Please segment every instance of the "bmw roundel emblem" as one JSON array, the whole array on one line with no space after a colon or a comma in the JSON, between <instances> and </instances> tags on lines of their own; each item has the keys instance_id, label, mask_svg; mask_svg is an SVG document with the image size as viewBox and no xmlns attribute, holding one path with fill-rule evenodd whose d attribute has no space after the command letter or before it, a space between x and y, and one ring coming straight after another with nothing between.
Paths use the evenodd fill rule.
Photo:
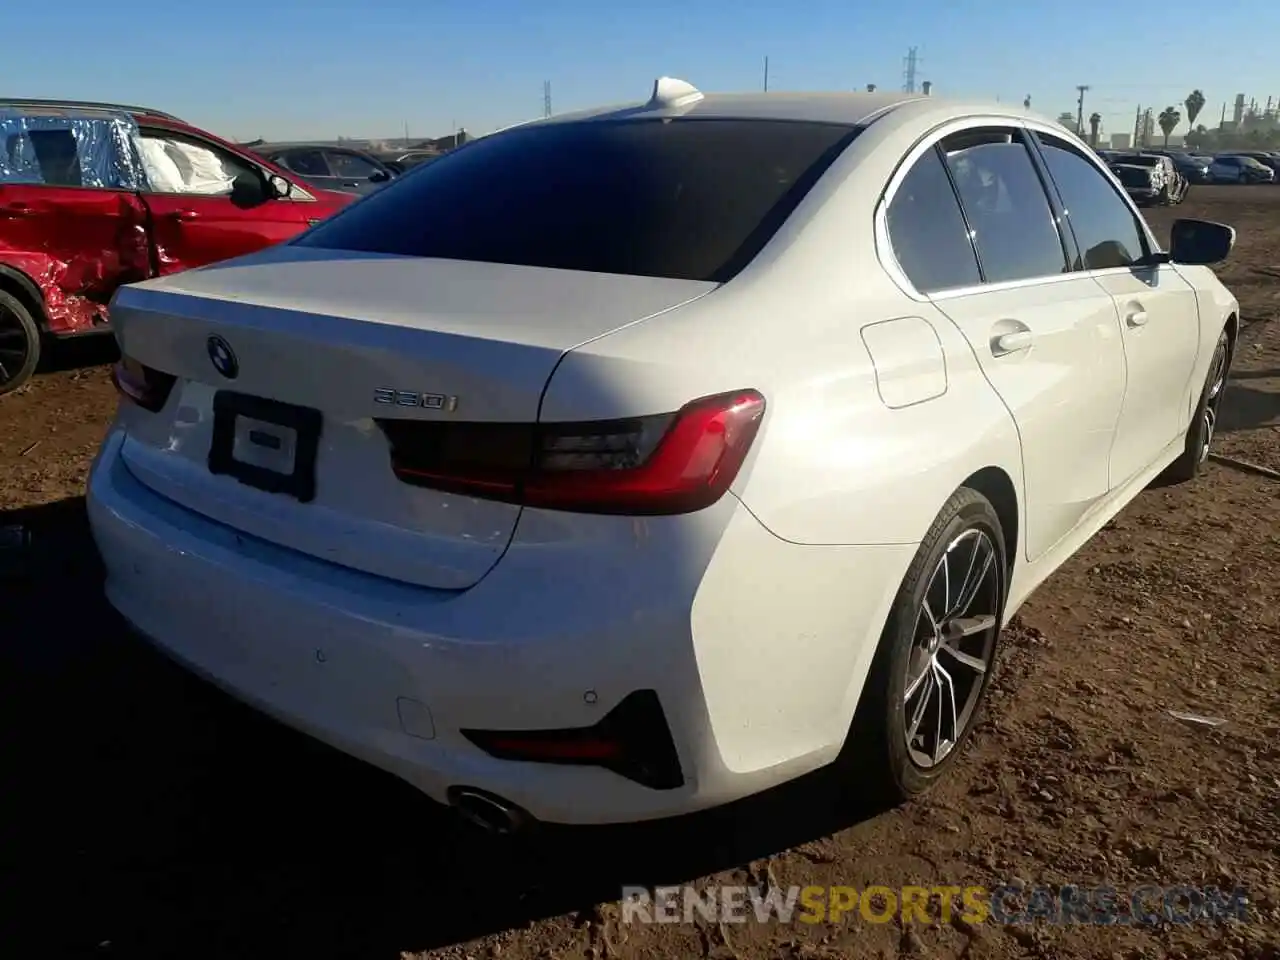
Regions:
<instances>
[{"instance_id":1,"label":"bmw roundel emblem","mask_svg":"<svg viewBox=\"0 0 1280 960\"><path fill-rule=\"evenodd\" d=\"M238 374L238 361L234 352L225 339L217 335L211 335L207 341L207 352L214 367L221 375L228 379L235 379Z\"/></svg>"}]
</instances>

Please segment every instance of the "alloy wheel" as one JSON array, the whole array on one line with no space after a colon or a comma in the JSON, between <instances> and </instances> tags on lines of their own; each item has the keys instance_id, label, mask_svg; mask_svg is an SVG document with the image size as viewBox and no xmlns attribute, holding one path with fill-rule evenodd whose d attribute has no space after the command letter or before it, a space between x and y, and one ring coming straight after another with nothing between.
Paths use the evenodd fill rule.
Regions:
<instances>
[{"instance_id":1,"label":"alloy wheel","mask_svg":"<svg viewBox=\"0 0 1280 960\"><path fill-rule=\"evenodd\" d=\"M915 638L907 663L903 702L906 745L912 762L923 769L941 764L958 743L973 718L994 659L1003 589L1001 564L990 536L980 529L969 529L951 541L932 573L916 621Z\"/></svg>"},{"instance_id":2,"label":"alloy wheel","mask_svg":"<svg viewBox=\"0 0 1280 960\"><path fill-rule=\"evenodd\" d=\"M1209 456L1227 375L1227 358L1228 352L1226 343L1219 343L1211 361L1209 384L1202 412L1200 462L1204 463Z\"/></svg>"}]
</instances>

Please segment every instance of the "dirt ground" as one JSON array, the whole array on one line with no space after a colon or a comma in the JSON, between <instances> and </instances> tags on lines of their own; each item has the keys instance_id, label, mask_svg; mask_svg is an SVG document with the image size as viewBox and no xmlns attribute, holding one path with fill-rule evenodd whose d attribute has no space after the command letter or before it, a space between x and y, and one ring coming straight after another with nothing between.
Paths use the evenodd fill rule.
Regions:
<instances>
[{"instance_id":1,"label":"dirt ground","mask_svg":"<svg viewBox=\"0 0 1280 960\"><path fill-rule=\"evenodd\" d=\"M115 403L103 365L110 347L82 344L20 393L0 401L0 525L26 524L32 547L20 562L0 548L0 684L7 797L5 953L15 956L476 958L879 957L984 958L1272 958L1280 957L1280 483L1216 462L1192 485L1147 491L1032 598L1010 630L992 700L963 763L933 796L900 809L838 817L825 800L823 775L725 809L675 822L623 828L550 831L538 841L507 846L466 829L408 787L265 720L188 676L130 638L104 603L80 498L85 472ZM838 924L622 925L617 904L624 883L754 883L763 877L778 885L1105 884L1126 892L1140 884L1245 887L1250 899L1245 923L1090 926L871 923L855 914ZM1239 228L1238 251L1220 273L1241 299L1246 328L1229 390L1220 453L1275 470L1280 464L1280 188L1196 188L1184 207L1150 214L1162 232L1176 215L1205 216ZM1216 729L1178 721L1170 709L1222 718Z\"/></svg>"}]
</instances>

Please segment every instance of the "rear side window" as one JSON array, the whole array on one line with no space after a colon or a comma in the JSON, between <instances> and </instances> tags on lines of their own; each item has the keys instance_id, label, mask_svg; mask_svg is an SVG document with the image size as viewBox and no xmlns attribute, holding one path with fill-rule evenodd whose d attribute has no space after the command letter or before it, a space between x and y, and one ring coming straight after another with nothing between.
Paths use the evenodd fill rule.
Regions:
<instances>
[{"instance_id":1,"label":"rear side window","mask_svg":"<svg viewBox=\"0 0 1280 960\"><path fill-rule=\"evenodd\" d=\"M845 125L763 120L688 120L589 121L522 128L476 140L405 177L318 226L296 241L301 246L607 273L723 282L736 273L758 252L858 130Z\"/></svg>"},{"instance_id":2,"label":"rear side window","mask_svg":"<svg viewBox=\"0 0 1280 960\"><path fill-rule=\"evenodd\" d=\"M979 284L981 279L972 241L945 168L936 149L931 149L917 160L898 188L887 210L887 223L890 242L897 261L918 292L930 293L946 289Z\"/></svg>"},{"instance_id":3,"label":"rear side window","mask_svg":"<svg viewBox=\"0 0 1280 960\"><path fill-rule=\"evenodd\" d=\"M1067 272L1066 255L1049 201L1028 150L1015 131L975 130L952 135L942 142L965 214L972 229L987 283L1045 278Z\"/></svg>"}]
</instances>

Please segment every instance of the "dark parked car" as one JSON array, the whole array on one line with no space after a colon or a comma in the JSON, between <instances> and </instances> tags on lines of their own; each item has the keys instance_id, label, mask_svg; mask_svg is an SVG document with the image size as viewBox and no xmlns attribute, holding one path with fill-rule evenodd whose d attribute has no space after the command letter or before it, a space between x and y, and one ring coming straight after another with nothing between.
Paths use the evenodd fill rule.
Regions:
<instances>
[{"instance_id":1,"label":"dark parked car","mask_svg":"<svg viewBox=\"0 0 1280 960\"><path fill-rule=\"evenodd\" d=\"M1271 151L1257 151L1248 150L1239 152L1235 155L1252 158L1272 170L1276 178L1276 182L1280 182L1280 156Z\"/></svg>"},{"instance_id":2,"label":"dark parked car","mask_svg":"<svg viewBox=\"0 0 1280 960\"><path fill-rule=\"evenodd\" d=\"M1236 154L1223 154L1215 157L1211 166L1211 173L1215 182L1245 184L1272 183L1276 182L1276 171L1269 166L1251 156Z\"/></svg>"},{"instance_id":3,"label":"dark parked car","mask_svg":"<svg viewBox=\"0 0 1280 960\"><path fill-rule=\"evenodd\" d=\"M357 149L316 144L268 144L255 145L255 150L263 157L294 173L320 188L350 193L365 194L376 190L398 175L397 171L373 155Z\"/></svg>"}]
</instances>

